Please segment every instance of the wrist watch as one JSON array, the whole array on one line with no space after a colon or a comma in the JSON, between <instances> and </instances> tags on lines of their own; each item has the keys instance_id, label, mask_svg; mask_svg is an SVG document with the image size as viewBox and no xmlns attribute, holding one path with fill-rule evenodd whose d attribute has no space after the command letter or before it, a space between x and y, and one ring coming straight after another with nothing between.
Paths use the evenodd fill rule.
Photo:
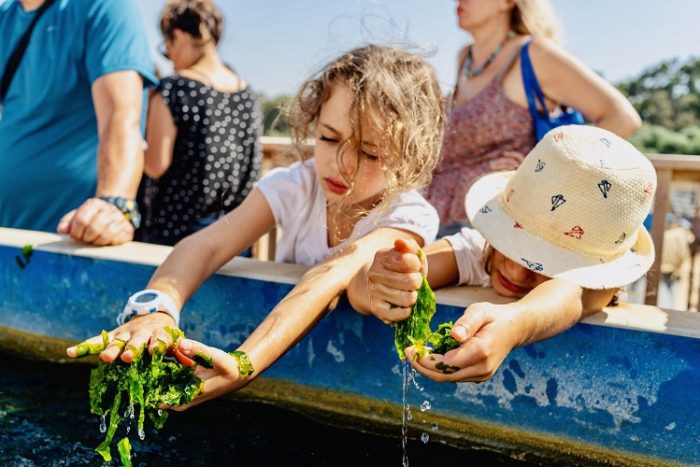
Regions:
<instances>
[{"instance_id":1,"label":"wrist watch","mask_svg":"<svg viewBox=\"0 0 700 467\"><path fill-rule=\"evenodd\" d=\"M179 326L180 310L170 296L158 290L152 289L147 289L136 293L129 297L128 302L124 309L117 317L117 324L122 325L134 316L141 315L145 315L157 312L163 312L169 315L174 319L176 326Z\"/></svg>"},{"instance_id":2,"label":"wrist watch","mask_svg":"<svg viewBox=\"0 0 700 467\"><path fill-rule=\"evenodd\" d=\"M121 211L126 219L133 225L134 229L138 229L141 221L141 217L136 200L117 196L99 196L97 198L115 206Z\"/></svg>"}]
</instances>

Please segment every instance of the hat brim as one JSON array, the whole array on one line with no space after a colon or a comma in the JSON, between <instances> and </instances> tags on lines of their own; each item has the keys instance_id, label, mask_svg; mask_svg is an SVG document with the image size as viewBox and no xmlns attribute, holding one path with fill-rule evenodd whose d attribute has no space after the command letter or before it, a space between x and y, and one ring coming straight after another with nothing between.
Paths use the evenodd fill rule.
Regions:
<instances>
[{"instance_id":1,"label":"hat brim","mask_svg":"<svg viewBox=\"0 0 700 467\"><path fill-rule=\"evenodd\" d=\"M499 172L484 176L474 183L467 194L465 201L466 212L471 223L494 248L513 261L538 273L551 278L560 278L589 289L607 289L619 287L632 283L648 271L654 260L654 248L650 235L643 226L638 229L636 241L626 253L616 259L604 262L600 259L581 255L573 251L551 243L523 228L514 228L516 220L503 209L500 197L508 182L515 172Z\"/></svg>"}]
</instances>

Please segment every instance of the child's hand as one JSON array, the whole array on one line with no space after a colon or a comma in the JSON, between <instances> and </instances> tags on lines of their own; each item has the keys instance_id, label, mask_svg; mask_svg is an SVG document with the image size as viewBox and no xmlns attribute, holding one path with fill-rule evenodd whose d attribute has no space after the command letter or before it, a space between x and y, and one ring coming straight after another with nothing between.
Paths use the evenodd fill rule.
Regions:
<instances>
[{"instance_id":1,"label":"child's hand","mask_svg":"<svg viewBox=\"0 0 700 467\"><path fill-rule=\"evenodd\" d=\"M177 350L186 357L193 358L196 354L201 353L211 358L212 368L207 368L198 364L193 374L204 381L204 391L189 403L175 407L162 407L177 411L183 411L208 400L241 388L249 382L250 378L241 376L235 358L223 351L217 348L207 346L199 342L188 339L179 339Z\"/></svg>"},{"instance_id":2,"label":"child's hand","mask_svg":"<svg viewBox=\"0 0 700 467\"><path fill-rule=\"evenodd\" d=\"M416 351L412 346L405 350L411 365L422 374L438 382L483 382L492 377L510 351L518 345L522 337L518 324L518 309L516 305L496 305L489 303L476 303L469 306L462 317L457 320L453 326L452 335L461 344L458 348L448 352L444 355L429 354L415 361Z\"/></svg>"},{"instance_id":3,"label":"child's hand","mask_svg":"<svg viewBox=\"0 0 700 467\"><path fill-rule=\"evenodd\" d=\"M174 320L169 314L159 312L134 317L129 321L108 333L108 345L100 353L100 359L106 363L111 363L121 355L121 360L127 363L131 363L140 357L146 346L151 354L157 348L163 353L172 343L172 337L165 331L165 327L177 328ZM84 346L79 345L66 348L67 356L74 358L86 355L82 349ZM83 342L83 344L94 345L99 344L104 341L102 336L95 336Z\"/></svg>"},{"instance_id":4,"label":"child's hand","mask_svg":"<svg viewBox=\"0 0 700 467\"><path fill-rule=\"evenodd\" d=\"M427 274L427 261L419 246L413 239L397 239L393 248L378 251L367 274L368 279L367 288L369 296L369 307L372 314L386 323L405 320L409 315L417 297L417 291L421 285L423 274Z\"/></svg>"}]
</instances>

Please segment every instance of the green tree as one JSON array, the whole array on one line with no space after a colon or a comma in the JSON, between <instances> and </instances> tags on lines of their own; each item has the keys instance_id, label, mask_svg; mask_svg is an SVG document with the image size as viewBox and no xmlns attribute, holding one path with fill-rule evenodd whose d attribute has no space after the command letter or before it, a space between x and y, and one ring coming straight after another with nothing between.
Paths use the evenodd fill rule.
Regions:
<instances>
[{"instance_id":1,"label":"green tree","mask_svg":"<svg viewBox=\"0 0 700 467\"><path fill-rule=\"evenodd\" d=\"M694 58L683 63L676 59L666 61L644 70L639 76L617 84L618 88L627 96L644 121L642 128L630 139L637 147L646 152L688 154L700 155L700 59Z\"/></svg>"},{"instance_id":2,"label":"green tree","mask_svg":"<svg viewBox=\"0 0 700 467\"><path fill-rule=\"evenodd\" d=\"M263 115L264 133L265 136L291 136L291 130L288 119L289 107L293 99L293 96L282 95L272 98L268 98L265 94L259 93L258 98Z\"/></svg>"}]
</instances>

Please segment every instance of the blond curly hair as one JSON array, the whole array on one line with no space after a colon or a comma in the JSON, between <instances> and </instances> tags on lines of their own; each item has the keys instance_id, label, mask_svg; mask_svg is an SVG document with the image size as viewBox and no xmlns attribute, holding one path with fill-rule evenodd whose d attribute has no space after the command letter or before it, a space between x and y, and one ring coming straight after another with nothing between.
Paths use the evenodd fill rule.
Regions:
<instances>
[{"instance_id":1,"label":"blond curly hair","mask_svg":"<svg viewBox=\"0 0 700 467\"><path fill-rule=\"evenodd\" d=\"M443 111L441 90L433 68L418 55L384 46L368 45L345 53L327 65L316 75L302 84L291 109L290 122L294 136L294 140L303 158L305 153L302 149L314 135L322 105L329 98L333 84L341 84L354 93L354 101L350 117L352 136L341 144L338 153L338 163L342 164L342 152L352 145L356 147L362 139L361 132L362 124L368 125L382 135L378 144L385 150L382 155L388 187L383 199L389 199L394 193L428 185L438 159L443 129Z\"/></svg>"}]
</instances>

